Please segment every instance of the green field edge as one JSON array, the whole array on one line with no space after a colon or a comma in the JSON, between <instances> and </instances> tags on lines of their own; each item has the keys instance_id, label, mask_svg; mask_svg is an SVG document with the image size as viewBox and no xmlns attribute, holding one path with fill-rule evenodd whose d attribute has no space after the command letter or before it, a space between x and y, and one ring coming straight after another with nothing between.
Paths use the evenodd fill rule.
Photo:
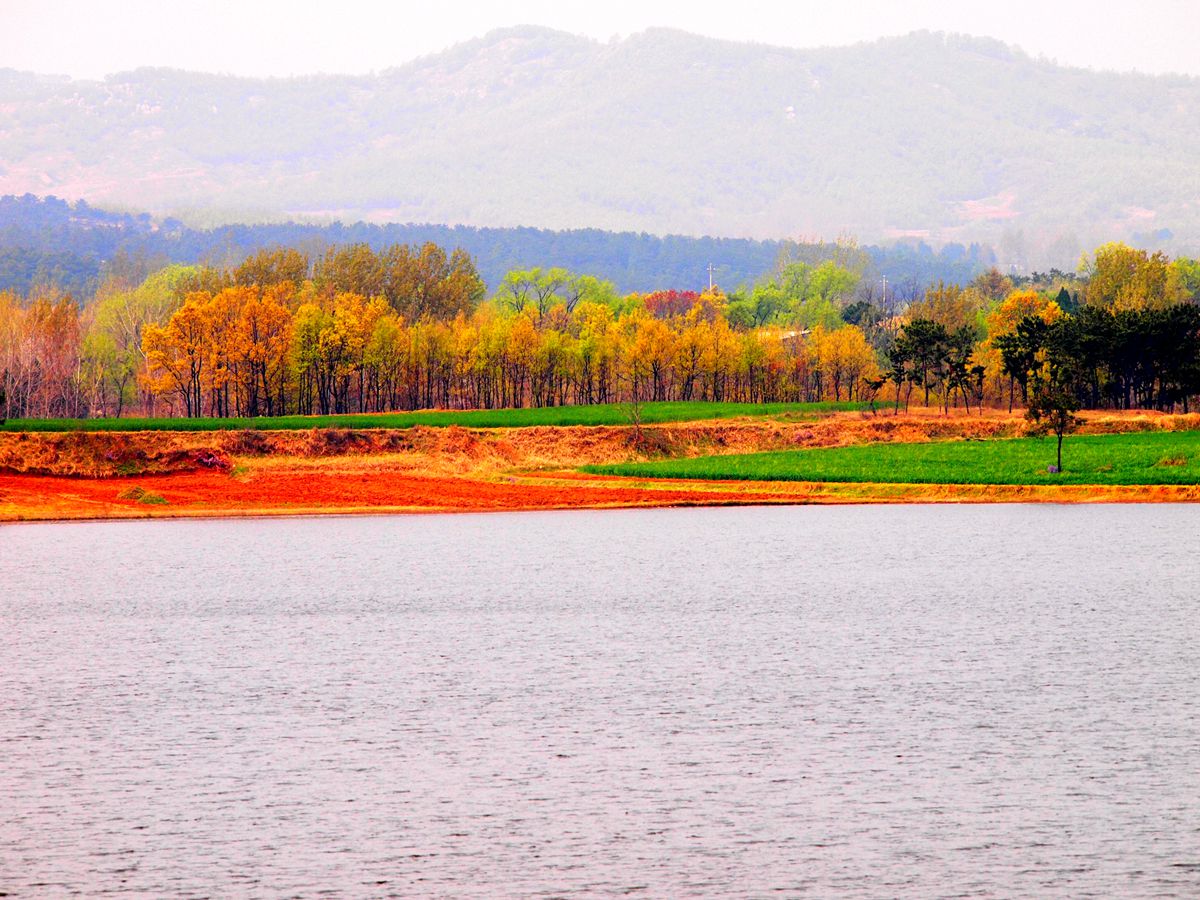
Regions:
<instances>
[{"instance_id":1,"label":"green field edge","mask_svg":"<svg viewBox=\"0 0 1200 900\"><path fill-rule=\"evenodd\" d=\"M659 424L743 417L786 418L865 409L867 404L846 402L796 403L719 403L679 401L643 403L636 418L628 404L607 404L488 410L434 410L397 413L262 417L212 418L14 419L0 425L0 432L88 432L272 430L306 430L315 428L376 429L401 429L419 426L433 427L508 428L551 426L632 425L637 417L642 424Z\"/></svg>"},{"instance_id":2,"label":"green field edge","mask_svg":"<svg viewBox=\"0 0 1200 900\"><path fill-rule=\"evenodd\" d=\"M1055 441L1051 438L1006 438L912 442L877 442L840 447L774 451L582 466L577 470L589 474L629 477L716 481L766 481L861 484L1041 486L1200 485L1200 431L1166 431L1069 436L1064 443L1064 472L1054 475L1045 468L1055 462Z\"/></svg>"}]
</instances>

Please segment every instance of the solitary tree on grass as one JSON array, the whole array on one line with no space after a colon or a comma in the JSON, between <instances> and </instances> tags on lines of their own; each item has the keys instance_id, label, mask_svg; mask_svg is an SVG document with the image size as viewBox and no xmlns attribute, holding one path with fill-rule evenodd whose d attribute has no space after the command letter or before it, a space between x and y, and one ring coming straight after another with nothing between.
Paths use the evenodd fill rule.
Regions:
<instances>
[{"instance_id":1,"label":"solitary tree on grass","mask_svg":"<svg viewBox=\"0 0 1200 900\"><path fill-rule=\"evenodd\" d=\"M1080 407L1074 390L1052 377L1039 377L1032 381L1026 416L1033 426L1032 434L1053 434L1057 440L1056 472L1062 473L1062 448L1064 436L1076 430L1081 420L1074 414Z\"/></svg>"}]
</instances>

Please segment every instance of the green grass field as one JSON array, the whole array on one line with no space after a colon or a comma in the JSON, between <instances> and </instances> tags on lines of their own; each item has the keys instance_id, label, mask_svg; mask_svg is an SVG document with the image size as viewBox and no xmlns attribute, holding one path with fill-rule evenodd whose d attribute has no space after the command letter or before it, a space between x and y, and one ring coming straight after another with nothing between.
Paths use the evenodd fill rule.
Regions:
<instances>
[{"instance_id":1,"label":"green grass field","mask_svg":"<svg viewBox=\"0 0 1200 900\"><path fill-rule=\"evenodd\" d=\"M909 444L872 444L847 447L720 456L586 467L587 472L643 477L834 482L954 484L1200 484L1200 431L1068 436L1063 447L1063 474L1050 474L1045 469L1056 461L1054 440L1030 438L981 441L951 441Z\"/></svg>"},{"instance_id":2,"label":"green grass field","mask_svg":"<svg viewBox=\"0 0 1200 900\"><path fill-rule=\"evenodd\" d=\"M630 409L624 404L491 410L449 411L426 411L406 413L242 418L201 418L39 419L11 420L0 426L0 431L58 432L67 431L200 431L249 429L266 430L301 430L326 427L355 429L458 426L477 428L507 428L537 426L602 425L630 425ZM706 420L746 416L801 419L839 410L857 410L865 405L857 403L773 403L765 404L678 402L644 403L640 411L643 424Z\"/></svg>"}]
</instances>

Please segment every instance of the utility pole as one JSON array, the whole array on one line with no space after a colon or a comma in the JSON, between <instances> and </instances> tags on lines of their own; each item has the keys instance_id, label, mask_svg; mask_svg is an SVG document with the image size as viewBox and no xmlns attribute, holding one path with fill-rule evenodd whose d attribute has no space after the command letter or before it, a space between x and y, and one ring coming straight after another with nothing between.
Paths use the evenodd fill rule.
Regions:
<instances>
[{"instance_id":1,"label":"utility pole","mask_svg":"<svg viewBox=\"0 0 1200 900\"><path fill-rule=\"evenodd\" d=\"M711 261L708 265L708 276L709 280L708 285L709 291L711 292L714 286L713 276L714 272L714 267Z\"/></svg>"}]
</instances>

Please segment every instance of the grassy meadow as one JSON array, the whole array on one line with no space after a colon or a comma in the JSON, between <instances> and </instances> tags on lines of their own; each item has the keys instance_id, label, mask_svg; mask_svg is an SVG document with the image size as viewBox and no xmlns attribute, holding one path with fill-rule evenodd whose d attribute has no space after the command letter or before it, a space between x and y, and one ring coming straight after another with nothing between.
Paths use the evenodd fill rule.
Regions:
<instances>
[{"instance_id":1,"label":"grassy meadow","mask_svg":"<svg viewBox=\"0 0 1200 900\"><path fill-rule=\"evenodd\" d=\"M1200 431L1181 432L1150 432L1069 436L1063 444L1063 474L1049 474L1046 467L1055 462L1055 440L1031 438L913 443L878 443L843 447L704 457L585 467L585 471L601 474L663 478L880 483L1034 485L1053 484L1143 485L1200 483Z\"/></svg>"},{"instance_id":2,"label":"grassy meadow","mask_svg":"<svg viewBox=\"0 0 1200 900\"><path fill-rule=\"evenodd\" d=\"M260 430L303 430L315 428L394 429L421 426L437 427L458 426L473 428L513 428L539 426L631 425L631 410L629 404L595 404L597 405L485 410L436 410L400 413L228 418L122 418L70 419L14 419L0 425L0 431L19 432L112 431L207 431L251 429ZM642 424L656 424L753 416L786 419L804 419L831 412L862 409L866 404L845 402L793 403L647 402L639 407Z\"/></svg>"}]
</instances>

